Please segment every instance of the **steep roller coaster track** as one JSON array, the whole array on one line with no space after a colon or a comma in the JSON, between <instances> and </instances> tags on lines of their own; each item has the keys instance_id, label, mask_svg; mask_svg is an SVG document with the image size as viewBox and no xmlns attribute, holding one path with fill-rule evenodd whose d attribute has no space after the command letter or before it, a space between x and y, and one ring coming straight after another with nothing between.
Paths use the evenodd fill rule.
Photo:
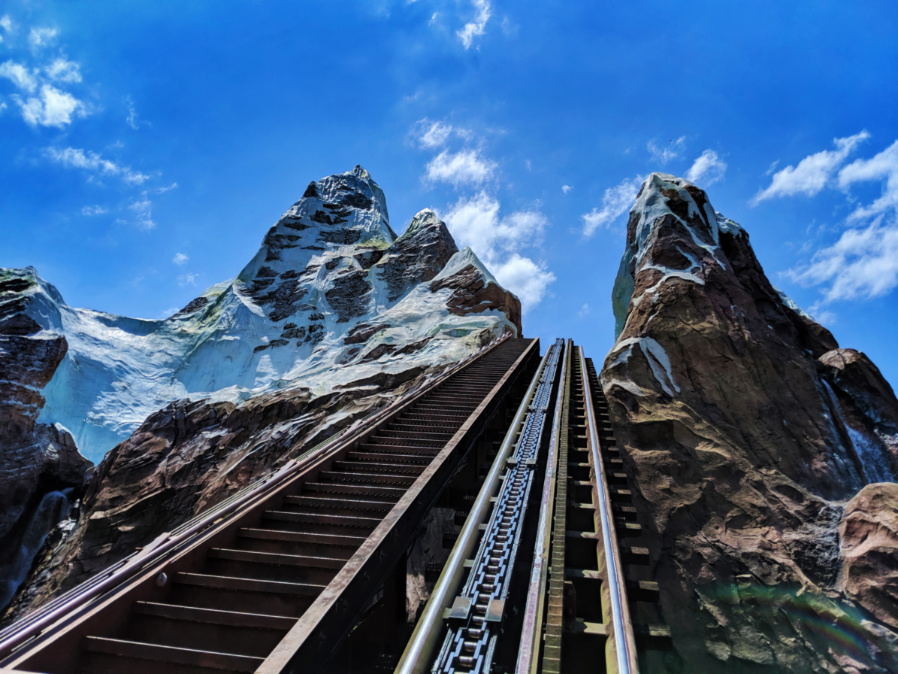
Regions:
<instances>
[{"instance_id":1,"label":"steep roller coaster track","mask_svg":"<svg viewBox=\"0 0 898 674\"><path fill-rule=\"evenodd\" d=\"M636 672L666 647L669 631L657 622L657 586L633 569L648 560L648 549L622 545L621 539L640 534L605 402L591 361L570 341L557 340L540 361L538 340L505 339L493 344L333 438L302 453L299 458L0 632L0 668L24 672L308 672L325 671L470 672ZM409 622L405 612L406 560L425 527L448 508L461 529L444 564L423 610Z\"/></svg>"}]
</instances>

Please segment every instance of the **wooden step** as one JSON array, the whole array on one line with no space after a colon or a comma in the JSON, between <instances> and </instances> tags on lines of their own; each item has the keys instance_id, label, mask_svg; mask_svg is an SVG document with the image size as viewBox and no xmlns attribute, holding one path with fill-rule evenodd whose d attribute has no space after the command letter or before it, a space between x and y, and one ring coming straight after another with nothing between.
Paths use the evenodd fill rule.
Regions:
<instances>
[{"instance_id":1,"label":"wooden step","mask_svg":"<svg viewBox=\"0 0 898 674\"><path fill-rule=\"evenodd\" d=\"M88 636L82 641L82 647L89 652L160 662L167 662L189 666L210 668L238 672L254 672L264 662L264 658L182 648L100 637Z\"/></svg>"}]
</instances>

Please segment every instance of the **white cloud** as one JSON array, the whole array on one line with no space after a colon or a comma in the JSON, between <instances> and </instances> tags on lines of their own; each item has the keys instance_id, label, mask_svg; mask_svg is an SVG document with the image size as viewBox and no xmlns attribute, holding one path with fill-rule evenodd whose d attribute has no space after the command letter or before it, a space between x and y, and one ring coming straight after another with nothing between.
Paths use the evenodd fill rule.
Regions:
<instances>
[{"instance_id":1,"label":"white cloud","mask_svg":"<svg viewBox=\"0 0 898 674\"><path fill-rule=\"evenodd\" d=\"M439 147L445 144L453 130L453 126L440 121L433 121L426 118L418 121L416 125L416 137L421 147L430 148L434 148Z\"/></svg>"},{"instance_id":2,"label":"white cloud","mask_svg":"<svg viewBox=\"0 0 898 674\"><path fill-rule=\"evenodd\" d=\"M2 113L8 106L6 102L0 102L0 113Z\"/></svg>"},{"instance_id":3,"label":"white cloud","mask_svg":"<svg viewBox=\"0 0 898 674\"><path fill-rule=\"evenodd\" d=\"M53 80L58 82L73 83L81 82L82 78L79 64L60 57L51 62L45 69L48 76Z\"/></svg>"},{"instance_id":4,"label":"white cloud","mask_svg":"<svg viewBox=\"0 0 898 674\"><path fill-rule=\"evenodd\" d=\"M555 275L542 264L522 255L521 251L529 247L539 246L548 221L543 213L536 210L517 211L500 219L500 205L497 199L482 191L473 197L460 199L449 211L444 218L455 239L463 246L470 246L502 285L516 294L521 300L525 311L531 309L542 300L548 287L555 279Z\"/></svg>"},{"instance_id":5,"label":"white cloud","mask_svg":"<svg viewBox=\"0 0 898 674\"><path fill-rule=\"evenodd\" d=\"M569 185L566 184L561 187L562 192L566 195L567 194L573 190L573 187Z\"/></svg>"},{"instance_id":6,"label":"white cloud","mask_svg":"<svg viewBox=\"0 0 898 674\"><path fill-rule=\"evenodd\" d=\"M685 135L673 140L669 141L668 145L661 147L656 144L654 140L647 142L647 148L651 155L653 160L658 161L664 165L679 155L679 151L683 149L685 145Z\"/></svg>"},{"instance_id":7,"label":"white cloud","mask_svg":"<svg viewBox=\"0 0 898 674\"><path fill-rule=\"evenodd\" d=\"M492 178L497 167L496 163L481 156L478 150L467 149L454 153L444 150L427 164L426 171L426 179L432 182L448 182L457 187L461 185L480 185Z\"/></svg>"},{"instance_id":8,"label":"white cloud","mask_svg":"<svg viewBox=\"0 0 898 674\"><path fill-rule=\"evenodd\" d=\"M60 128L71 123L73 115L84 117L88 113L83 103L67 92L62 91L49 84L43 84L40 88L39 96L31 96L24 100L17 96L13 96L13 100L19 105L22 112L23 119L31 126L44 126Z\"/></svg>"},{"instance_id":9,"label":"white cloud","mask_svg":"<svg viewBox=\"0 0 898 674\"><path fill-rule=\"evenodd\" d=\"M0 65L0 77L10 80L19 89L28 93L33 93L37 88L38 82L33 73L28 71L26 67L11 60L8 60Z\"/></svg>"},{"instance_id":10,"label":"white cloud","mask_svg":"<svg viewBox=\"0 0 898 674\"><path fill-rule=\"evenodd\" d=\"M584 303L578 312L578 317L582 318L586 316L590 313L590 308L588 304L589 303Z\"/></svg>"},{"instance_id":11,"label":"white cloud","mask_svg":"<svg viewBox=\"0 0 898 674\"><path fill-rule=\"evenodd\" d=\"M89 216L96 216L105 214L109 211L103 207L99 205L95 205L91 206L84 206L82 209L82 215Z\"/></svg>"},{"instance_id":12,"label":"white cloud","mask_svg":"<svg viewBox=\"0 0 898 674\"><path fill-rule=\"evenodd\" d=\"M545 296L548 286L556 280L556 276L542 265L535 262L530 258L513 253L510 258L498 264L488 265L490 270L502 286L514 293L522 302L522 311L527 312L538 304Z\"/></svg>"},{"instance_id":13,"label":"white cloud","mask_svg":"<svg viewBox=\"0 0 898 674\"><path fill-rule=\"evenodd\" d=\"M183 287L188 286L197 286L196 282L199 277L199 273L188 273L178 276L177 281L179 286Z\"/></svg>"},{"instance_id":14,"label":"white cloud","mask_svg":"<svg viewBox=\"0 0 898 674\"><path fill-rule=\"evenodd\" d=\"M45 46L54 41L58 33L58 30L54 28L42 27L37 28L31 28L29 35L29 41L32 47L38 48L40 47Z\"/></svg>"},{"instance_id":15,"label":"white cloud","mask_svg":"<svg viewBox=\"0 0 898 674\"><path fill-rule=\"evenodd\" d=\"M707 148L694 162L686 174L686 179L695 184L701 183L701 186L708 186L721 179L726 171L727 164L718 157L717 153Z\"/></svg>"},{"instance_id":16,"label":"white cloud","mask_svg":"<svg viewBox=\"0 0 898 674\"><path fill-rule=\"evenodd\" d=\"M852 151L870 135L865 130L855 135L843 138L833 139L836 149L831 151L822 151L806 157L795 166L790 165L774 174L770 186L758 193L753 200L753 206L768 198L799 195L814 196L820 192Z\"/></svg>"},{"instance_id":17,"label":"white cloud","mask_svg":"<svg viewBox=\"0 0 898 674\"><path fill-rule=\"evenodd\" d=\"M644 179L641 175L631 179L625 179L618 185L605 190L601 208L597 207L592 209L590 213L582 215L583 225L583 237L591 237L599 227L607 227L616 219L628 211L635 201L636 196Z\"/></svg>"},{"instance_id":18,"label":"white cloud","mask_svg":"<svg viewBox=\"0 0 898 674\"><path fill-rule=\"evenodd\" d=\"M843 300L868 299L883 296L898 286L898 222L884 224L882 215L865 228L853 228L844 232L836 243L817 252L809 265L791 270L787 275L805 286L825 286L823 303Z\"/></svg>"},{"instance_id":19,"label":"white cloud","mask_svg":"<svg viewBox=\"0 0 898 674\"><path fill-rule=\"evenodd\" d=\"M844 189L855 183L878 180L884 180L883 193L881 197L868 206L857 208L848 218L852 220L876 216L891 210L898 210L898 140L888 148L869 159L859 159L842 168L838 176L838 185Z\"/></svg>"},{"instance_id":20,"label":"white cloud","mask_svg":"<svg viewBox=\"0 0 898 674\"><path fill-rule=\"evenodd\" d=\"M0 27L7 33L11 32L13 27L12 21L8 14L0 18Z\"/></svg>"},{"instance_id":21,"label":"white cloud","mask_svg":"<svg viewBox=\"0 0 898 674\"><path fill-rule=\"evenodd\" d=\"M152 203L147 197L146 191L141 198L128 206L128 209L135 213L136 221L135 223L139 228L147 231L155 228L156 224L152 218Z\"/></svg>"},{"instance_id":22,"label":"white cloud","mask_svg":"<svg viewBox=\"0 0 898 674\"><path fill-rule=\"evenodd\" d=\"M178 182L174 182L170 185L156 188L151 191L155 194L163 194L174 189L178 188Z\"/></svg>"},{"instance_id":23,"label":"white cloud","mask_svg":"<svg viewBox=\"0 0 898 674\"><path fill-rule=\"evenodd\" d=\"M172 258L172 263L180 266L186 264L189 259L187 255L179 252Z\"/></svg>"},{"instance_id":24,"label":"white cloud","mask_svg":"<svg viewBox=\"0 0 898 674\"><path fill-rule=\"evenodd\" d=\"M137 120L138 116L136 109L130 96L125 98L125 102L128 109L128 115L126 118L126 123L134 130L139 130L139 124Z\"/></svg>"},{"instance_id":25,"label":"white cloud","mask_svg":"<svg viewBox=\"0 0 898 674\"><path fill-rule=\"evenodd\" d=\"M129 167L123 166L104 158L95 152L69 147L62 149L51 147L46 149L45 155L54 162L70 168L79 168L96 174L118 176L127 183L133 185L142 185L150 176L133 170Z\"/></svg>"},{"instance_id":26,"label":"white cloud","mask_svg":"<svg viewBox=\"0 0 898 674\"><path fill-rule=\"evenodd\" d=\"M473 45L475 38L482 36L485 32L486 25L491 15L491 8L488 0L471 0L475 10L475 17L474 21L467 23L457 34L466 50Z\"/></svg>"}]
</instances>

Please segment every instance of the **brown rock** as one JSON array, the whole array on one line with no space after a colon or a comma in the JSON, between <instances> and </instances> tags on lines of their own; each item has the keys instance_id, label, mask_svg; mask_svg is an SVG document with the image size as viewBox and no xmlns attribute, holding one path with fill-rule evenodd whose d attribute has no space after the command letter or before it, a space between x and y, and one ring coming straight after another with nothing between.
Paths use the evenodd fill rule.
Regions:
<instances>
[{"instance_id":1,"label":"brown rock","mask_svg":"<svg viewBox=\"0 0 898 674\"><path fill-rule=\"evenodd\" d=\"M433 281L430 285L430 291L435 292L444 288L454 289L447 302L447 307L451 313L461 316L495 309L506 314L510 322L516 327L518 337L522 335L521 308L519 299L512 293L493 283L484 284L481 271L474 264L469 264L451 276Z\"/></svg>"},{"instance_id":2,"label":"brown rock","mask_svg":"<svg viewBox=\"0 0 898 674\"><path fill-rule=\"evenodd\" d=\"M898 666L892 655L898 638L894 623L873 625L861 620L862 611L837 589L841 564L838 529L843 503L867 484L864 462L852 438L849 401L829 393L818 358L838 347L830 333L793 309L770 284L754 254L744 230L714 213L703 191L674 176L653 173L643 186L628 224L627 249L613 294L620 333L600 375L639 511L651 514L643 523L652 556L652 573L660 585L663 618L672 628L676 656L667 661L668 672L804 672L879 671L884 662ZM851 626L864 649L821 639L815 621L800 616L821 616L831 624Z\"/></svg>"},{"instance_id":3,"label":"brown rock","mask_svg":"<svg viewBox=\"0 0 898 674\"><path fill-rule=\"evenodd\" d=\"M879 483L865 486L847 505L839 527L842 557L842 565L838 587L887 625L898 626L898 483Z\"/></svg>"}]
</instances>

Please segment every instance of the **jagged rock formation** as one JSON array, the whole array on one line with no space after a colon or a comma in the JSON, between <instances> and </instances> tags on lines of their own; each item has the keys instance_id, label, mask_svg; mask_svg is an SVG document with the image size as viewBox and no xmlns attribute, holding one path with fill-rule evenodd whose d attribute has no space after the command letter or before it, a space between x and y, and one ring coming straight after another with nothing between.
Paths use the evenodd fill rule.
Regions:
<instances>
[{"instance_id":1,"label":"jagged rock formation","mask_svg":"<svg viewBox=\"0 0 898 674\"><path fill-rule=\"evenodd\" d=\"M31 268L24 270L0 270L0 606L5 605L27 572L33 555L61 513L59 490L80 486L89 463L79 455L70 434L61 425L37 423L38 416L45 402L42 390L53 377L68 348L66 340L62 335L42 332L40 325L29 316L29 312L39 313L45 309L32 293L37 284L35 271Z\"/></svg>"},{"instance_id":2,"label":"jagged rock formation","mask_svg":"<svg viewBox=\"0 0 898 674\"><path fill-rule=\"evenodd\" d=\"M672 629L676 652L664 665L672 672L793 672L898 671L895 514L893 485L874 484L898 479L895 395L872 363L859 352L840 349L830 333L807 316L769 283L751 248L746 230L713 210L703 190L668 174L652 174L643 186L628 221L626 249L613 294L618 336L603 366L602 381L641 511L650 514L643 524L654 543L653 569L660 586L663 615Z\"/></svg>"},{"instance_id":3,"label":"jagged rock formation","mask_svg":"<svg viewBox=\"0 0 898 674\"><path fill-rule=\"evenodd\" d=\"M267 233L258 252L235 279L211 287L174 316L160 321L135 320L66 306L58 292L30 270L8 273L22 279L12 324L32 330L34 341L57 348L34 353L34 373L19 400L31 405L31 395L47 398L38 420L63 435L62 423L75 437L65 448L102 460L84 490L80 505L54 537L54 550L46 549L27 590L18 598L18 613L69 587L294 456L308 443L364 414L505 333L521 334L519 300L499 286L469 248L459 251L445 225L430 211L421 211L400 238L390 228L384 194L362 167L311 183L303 195ZM458 303L462 276L489 304ZM21 418L35 420L38 404Z\"/></svg>"}]
</instances>

